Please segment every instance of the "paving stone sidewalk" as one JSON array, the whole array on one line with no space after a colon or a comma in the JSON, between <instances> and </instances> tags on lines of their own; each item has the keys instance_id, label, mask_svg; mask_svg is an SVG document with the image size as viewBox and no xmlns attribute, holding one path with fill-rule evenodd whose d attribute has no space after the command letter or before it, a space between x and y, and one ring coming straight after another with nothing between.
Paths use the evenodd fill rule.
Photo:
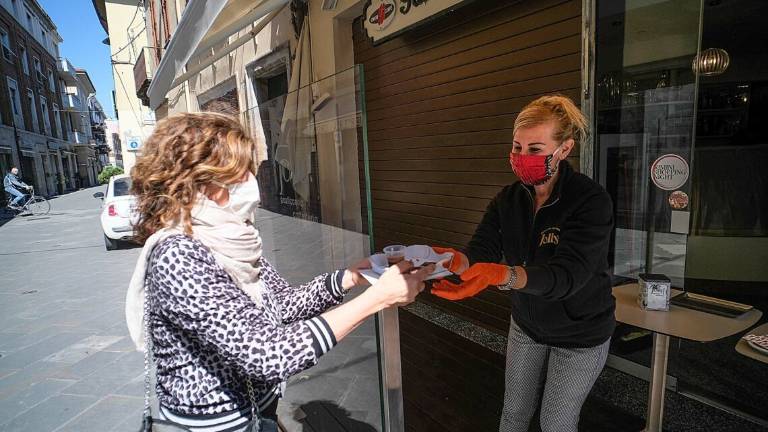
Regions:
<instances>
[{"instance_id":1,"label":"paving stone sidewalk","mask_svg":"<svg viewBox=\"0 0 768 432\"><path fill-rule=\"evenodd\" d=\"M91 196L99 187L62 196L51 201L52 210L49 216L0 219L0 405L0 431L24 432L69 431L136 431L140 424L143 389L142 355L133 350L124 321L124 294L140 249L105 251L98 217L100 202ZM319 365L293 378L278 410L287 431L381 430L378 373L373 320L369 320L322 359ZM363 236L321 225L263 212L259 222L267 256L290 282L303 282L318 274L346 264L365 255L367 242Z\"/></svg>"}]
</instances>

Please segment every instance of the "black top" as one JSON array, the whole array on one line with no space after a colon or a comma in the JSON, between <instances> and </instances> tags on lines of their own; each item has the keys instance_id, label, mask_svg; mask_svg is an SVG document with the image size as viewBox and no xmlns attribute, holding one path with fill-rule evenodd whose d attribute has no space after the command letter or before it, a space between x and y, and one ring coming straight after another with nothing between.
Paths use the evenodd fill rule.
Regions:
<instances>
[{"instance_id":1,"label":"black top","mask_svg":"<svg viewBox=\"0 0 768 432\"><path fill-rule=\"evenodd\" d=\"M574 171L566 161L559 164L559 175L551 195L545 204L535 214L534 189L519 182L505 187L491 202L466 251L470 263L481 262L499 263L505 261L507 265L525 267L528 281L523 289L511 291L513 319L525 333L539 343L562 347L591 347L603 343L612 335L615 324L615 300L612 294L608 259L609 245L613 224L613 209L611 197L602 187L588 177Z\"/></svg>"}]
</instances>

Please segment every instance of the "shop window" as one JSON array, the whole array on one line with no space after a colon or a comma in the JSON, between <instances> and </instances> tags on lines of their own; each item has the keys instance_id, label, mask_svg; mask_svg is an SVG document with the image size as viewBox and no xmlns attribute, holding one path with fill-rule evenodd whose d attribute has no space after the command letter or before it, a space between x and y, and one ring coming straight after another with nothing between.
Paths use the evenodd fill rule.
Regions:
<instances>
[{"instance_id":1,"label":"shop window","mask_svg":"<svg viewBox=\"0 0 768 432\"><path fill-rule=\"evenodd\" d=\"M595 60L595 176L612 196L615 210L615 236L610 257L616 277L635 279L642 271L667 275L678 289L751 305L760 311L768 309L765 287L768 277L764 259L768 254L768 144L761 126L768 117L768 83L765 67L767 52L756 48L768 35L768 30L760 19L768 14L768 3L758 0L707 1L689 0L659 1L652 4L638 0L617 3L599 0ZM734 350L736 336L703 344L682 339L672 340L669 367L680 389L766 421L766 397L755 362ZM646 366L650 357L650 336L639 337L635 328L619 324L612 343L612 354Z\"/></svg>"},{"instance_id":2,"label":"shop window","mask_svg":"<svg viewBox=\"0 0 768 432\"><path fill-rule=\"evenodd\" d=\"M765 166L768 161L768 149L759 128L768 111L768 85L758 81L725 82L710 78L699 87L696 133L696 155L693 173L694 188L692 193L693 211L692 235L726 237L735 236L768 237L768 179L765 174ZM752 202L756 205L744 205Z\"/></svg>"}]
</instances>

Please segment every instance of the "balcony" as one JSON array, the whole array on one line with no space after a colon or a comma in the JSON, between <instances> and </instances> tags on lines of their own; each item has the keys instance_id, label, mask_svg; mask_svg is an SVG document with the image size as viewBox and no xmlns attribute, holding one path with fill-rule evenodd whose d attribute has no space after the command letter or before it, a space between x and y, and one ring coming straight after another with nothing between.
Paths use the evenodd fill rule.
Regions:
<instances>
[{"instance_id":1,"label":"balcony","mask_svg":"<svg viewBox=\"0 0 768 432\"><path fill-rule=\"evenodd\" d=\"M62 97L63 109L66 111L82 111L82 104L79 97L73 94L63 94Z\"/></svg>"},{"instance_id":2,"label":"balcony","mask_svg":"<svg viewBox=\"0 0 768 432\"><path fill-rule=\"evenodd\" d=\"M103 144L98 144L94 147L97 154L108 155L110 154L111 149L109 145Z\"/></svg>"},{"instance_id":3,"label":"balcony","mask_svg":"<svg viewBox=\"0 0 768 432\"><path fill-rule=\"evenodd\" d=\"M137 97L140 98L145 106L149 106L149 99L147 92L151 83L154 72L157 67L160 55L160 49L152 47L144 47L138 57L133 69L135 82L136 92Z\"/></svg>"},{"instance_id":4,"label":"balcony","mask_svg":"<svg viewBox=\"0 0 768 432\"><path fill-rule=\"evenodd\" d=\"M76 68L70 63L68 59L64 58L59 58L57 65L58 70L62 78L68 84L77 84L76 72Z\"/></svg>"}]
</instances>

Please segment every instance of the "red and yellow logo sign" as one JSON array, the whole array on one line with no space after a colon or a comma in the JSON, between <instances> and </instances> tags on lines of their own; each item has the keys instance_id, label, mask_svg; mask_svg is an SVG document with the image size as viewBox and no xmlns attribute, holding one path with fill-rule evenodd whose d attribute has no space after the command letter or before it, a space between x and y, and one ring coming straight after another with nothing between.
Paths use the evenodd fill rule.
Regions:
<instances>
[{"instance_id":1,"label":"red and yellow logo sign","mask_svg":"<svg viewBox=\"0 0 768 432\"><path fill-rule=\"evenodd\" d=\"M371 12L368 18L368 22L374 26L378 30L384 30L394 19L397 7L394 0L379 0L379 5L369 8ZM374 1L373 6L377 3Z\"/></svg>"}]
</instances>

